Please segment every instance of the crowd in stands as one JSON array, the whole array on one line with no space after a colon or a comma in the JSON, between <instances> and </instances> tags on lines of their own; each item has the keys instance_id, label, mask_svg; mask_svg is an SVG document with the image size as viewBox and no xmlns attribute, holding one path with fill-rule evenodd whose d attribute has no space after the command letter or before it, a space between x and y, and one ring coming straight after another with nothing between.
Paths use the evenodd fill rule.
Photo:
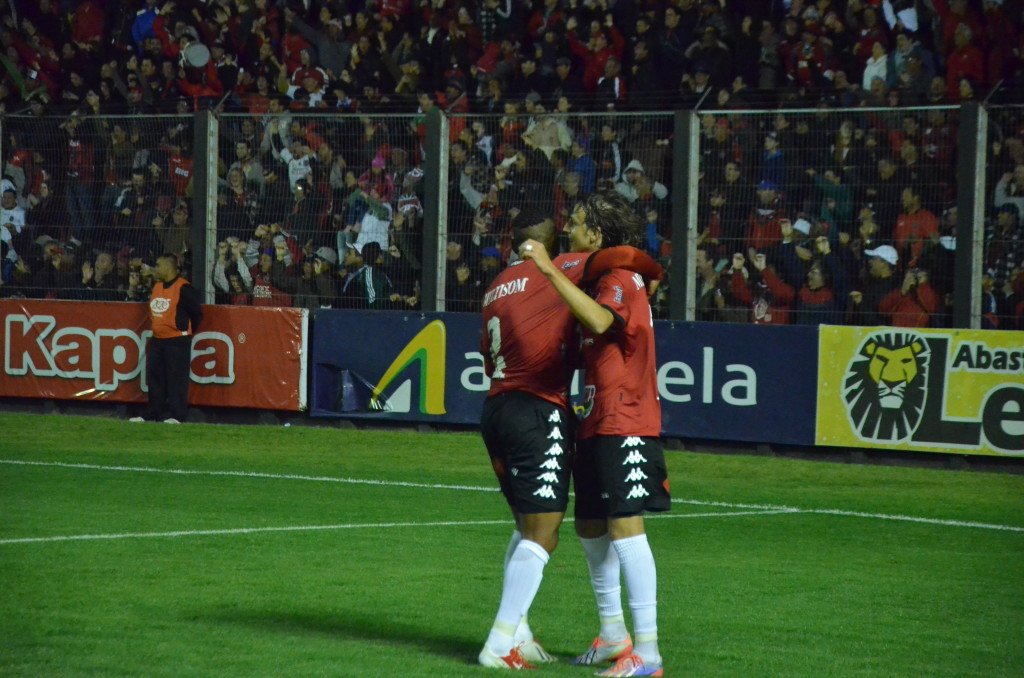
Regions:
<instances>
[{"instance_id":1,"label":"crowd in stands","mask_svg":"<svg viewBox=\"0 0 1024 678\"><path fill-rule=\"evenodd\" d=\"M436 107L449 115L447 310L478 311L483 289L511 256L508 226L522 204L539 200L562 226L576 199L598 189L626 194L648 225L645 248L668 260L673 109L713 111L701 114L698 305L701 319L764 323L823 322L933 326L948 324L953 281L957 112L920 106L1024 103L1024 2L1017 0L45 0L29 3L0 0L0 109L3 113L2 296L119 300L145 300L156 255L174 252L186 266L193 253L193 112L209 108L219 115L217 237L213 281L220 303L385 309L419 307L425 190L426 119ZM1024 115L1011 108L991 123L984 304L989 327L1017 327L1023 312ZM806 113L746 116L749 109L807 109ZM668 286L654 303L664 311Z\"/></svg>"}]
</instances>

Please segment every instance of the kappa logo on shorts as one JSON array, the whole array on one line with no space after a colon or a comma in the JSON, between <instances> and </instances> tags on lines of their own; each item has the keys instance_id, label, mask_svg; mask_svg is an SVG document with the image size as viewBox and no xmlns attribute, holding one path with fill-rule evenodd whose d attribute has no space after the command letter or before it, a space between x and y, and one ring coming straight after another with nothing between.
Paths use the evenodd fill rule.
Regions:
<instances>
[{"instance_id":1,"label":"kappa logo on shorts","mask_svg":"<svg viewBox=\"0 0 1024 678\"><path fill-rule=\"evenodd\" d=\"M538 496L542 498L555 499L556 497L555 493L550 485L544 485L532 494L535 496Z\"/></svg>"},{"instance_id":2,"label":"kappa logo on shorts","mask_svg":"<svg viewBox=\"0 0 1024 678\"><path fill-rule=\"evenodd\" d=\"M627 499L643 498L649 496L649 493L640 485L634 485L631 489L626 498Z\"/></svg>"},{"instance_id":3,"label":"kappa logo on shorts","mask_svg":"<svg viewBox=\"0 0 1024 678\"><path fill-rule=\"evenodd\" d=\"M550 456L559 456L563 454L563 450L562 446L558 443L554 443L545 453L545 455Z\"/></svg>"},{"instance_id":4,"label":"kappa logo on shorts","mask_svg":"<svg viewBox=\"0 0 1024 678\"><path fill-rule=\"evenodd\" d=\"M546 461L540 465L540 468L552 470L557 471L562 469L556 458L551 458Z\"/></svg>"},{"instance_id":5,"label":"kappa logo on shorts","mask_svg":"<svg viewBox=\"0 0 1024 678\"><path fill-rule=\"evenodd\" d=\"M647 460L638 450L633 450L627 456L622 465L626 465L635 464L645 463Z\"/></svg>"},{"instance_id":6,"label":"kappa logo on shorts","mask_svg":"<svg viewBox=\"0 0 1024 678\"><path fill-rule=\"evenodd\" d=\"M630 436L625 439L620 447L634 447L641 446L645 444L641 437L634 436Z\"/></svg>"},{"instance_id":7,"label":"kappa logo on shorts","mask_svg":"<svg viewBox=\"0 0 1024 678\"><path fill-rule=\"evenodd\" d=\"M556 473L549 471L539 476L539 480L546 483L558 483L558 477Z\"/></svg>"},{"instance_id":8,"label":"kappa logo on shorts","mask_svg":"<svg viewBox=\"0 0 1024 678\"><path fill-rule=\"evenodd\" d=\"M648 478L648 477L643 471L638 468L633 468L630 472L625 478L625 482L637 482L642 481Z\"/></svg>"},{"instance_id":9,"label":"kappa logo on shorts","mask_svg":"<svg viewBox=\"0 0 1024 678\"><path fill-rule=\"evenodd\" d=\"M563 437L560 429L554 427L547 437L548 439L561 440L563 439Z\"/></svg>"},{"instance_id":10,"label":"kappa logo on shorts","mask_svg":"<svg viewBox=\"0 0 1024 678\"><path fill-rule=\"evenodd\" d=\"M556 410L551 413L548 419L548 423L559 423L563 420L561 420L560 411Z\"/></svg>"}]
</instances>

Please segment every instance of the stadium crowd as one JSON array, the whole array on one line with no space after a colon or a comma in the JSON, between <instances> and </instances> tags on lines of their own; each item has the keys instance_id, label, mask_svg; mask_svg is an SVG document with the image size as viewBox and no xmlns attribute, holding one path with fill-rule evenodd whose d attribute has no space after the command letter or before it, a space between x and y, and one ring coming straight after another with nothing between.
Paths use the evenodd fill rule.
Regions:
<instances>
[{"instance_id":1,"label":"stadium crowd","mask_svg":"<svg viewBox=\"0 0 1024 678\"><path fill-rule=\"evenodd\" d=\"M525 202L540 202L560 227L578 199L600 189L623 193L648 224L645 248L668 261L673 109L701 110L698 307L700 319L766 323L819 322L937 326L948 325L953 276L958 113L951 107L969 100L1005 105L993 114L989 140L984 298L988 327L1019 327L1024 309L1024 116L1011 105L1024 102L1024 3L1019 0L226 0L39 0L33 3L0 0L3 129L2 280L0 296L116 300L145 300L157 255L174 252L187 270L193 244L193 113L212 108L219 117L217 251L212 279L222 303L319 307L418 308L425 188L426 119L436 107L449 115L447 310L478 311L481 292L509 258L509 225ZM749 109L803 111L744 115ZM665 310L667 285L654 304Z\"/></svg>"}]
</instances>

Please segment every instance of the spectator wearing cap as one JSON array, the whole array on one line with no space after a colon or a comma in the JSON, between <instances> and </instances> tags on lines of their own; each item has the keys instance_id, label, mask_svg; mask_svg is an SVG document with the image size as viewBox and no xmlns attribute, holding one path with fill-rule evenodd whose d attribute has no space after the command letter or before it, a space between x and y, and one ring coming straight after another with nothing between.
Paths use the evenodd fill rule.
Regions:
<instances>
[{"instance_id":1,"label":"spectator wearing cap","mask_svg":"<svg viewBox=\"0 0 1024 678\"><path fill-rule=\"evenodd\" d=\"M847 319L849 324L871 326L888 324L879 309L881 302L893 292L901 290L895 278L895 271L900 258L896 249L890 245L882 245L874 249L865 250L864 254L867 258L866 270L862 271L860 281L856 283L855 290L849 293L849 305L847 309Z\"/></svg>"},{"instance_id":2,"label":"spectator wearing cap","mask_svg":"<svg viewBox=\"0 0 1024 678\"><path fill-rule=\"evenodd\" d=\"M284 291L292 296L293 302L299 307L314 310L336 306L338 293L336 277L334 273L337 263L337 255L333 247L321 246L310 256L303 259L301 266L284 271L282 276L274 278L274 283Z\"/></svg>"},{"instance_id":3,"label":"spectator wearing cap","mask_svg":"<svg viewBox=\"0 0 1024 678\"><path fill-rule=\"evenodd\" d=\"M926 241L939 234L938 221L932 212L922 207L921 198L921 193L915 186L906 186L901 195L901 202L903 210L896 222L893 238L897 251L904 253L911 267L917 266L917 260Z\"/></svg>"},{"instance_id":4,"label":"spectator wearing cap","mask_svg":"<svg viewBox=\"0 0 1024 678\"><path fill-rule=\"evenodd\" d=\"M786 214L781 205L778 185L769 180L762 180L757 186L757 204L751 212L747 221L747 230L744 241L748 254L748 258L752 261L753 255L780 241L782 237L781 228L781 220L787 218Z\"/></svg>"}]
</instances>

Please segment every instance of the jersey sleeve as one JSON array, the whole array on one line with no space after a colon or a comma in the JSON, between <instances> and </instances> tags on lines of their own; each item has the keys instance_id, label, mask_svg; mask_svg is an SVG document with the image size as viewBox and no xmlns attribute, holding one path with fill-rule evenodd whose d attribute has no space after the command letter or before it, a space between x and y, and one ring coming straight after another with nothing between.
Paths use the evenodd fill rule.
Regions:
<instances>
[{"instance_id":1,"label":"jersey sleeve","mask_svg":"<svg viewBox=\"0 0 1024 678\"><path fill-rule=\"evenodd\" d=\"M597 251L588 258L584 268L583 283L591 282L610 270L617 268L638 272L646 281L660 280L663 274L663 268L647 254L637 248L629 246L616 246Z\"/></svg>"}]
</instances>

